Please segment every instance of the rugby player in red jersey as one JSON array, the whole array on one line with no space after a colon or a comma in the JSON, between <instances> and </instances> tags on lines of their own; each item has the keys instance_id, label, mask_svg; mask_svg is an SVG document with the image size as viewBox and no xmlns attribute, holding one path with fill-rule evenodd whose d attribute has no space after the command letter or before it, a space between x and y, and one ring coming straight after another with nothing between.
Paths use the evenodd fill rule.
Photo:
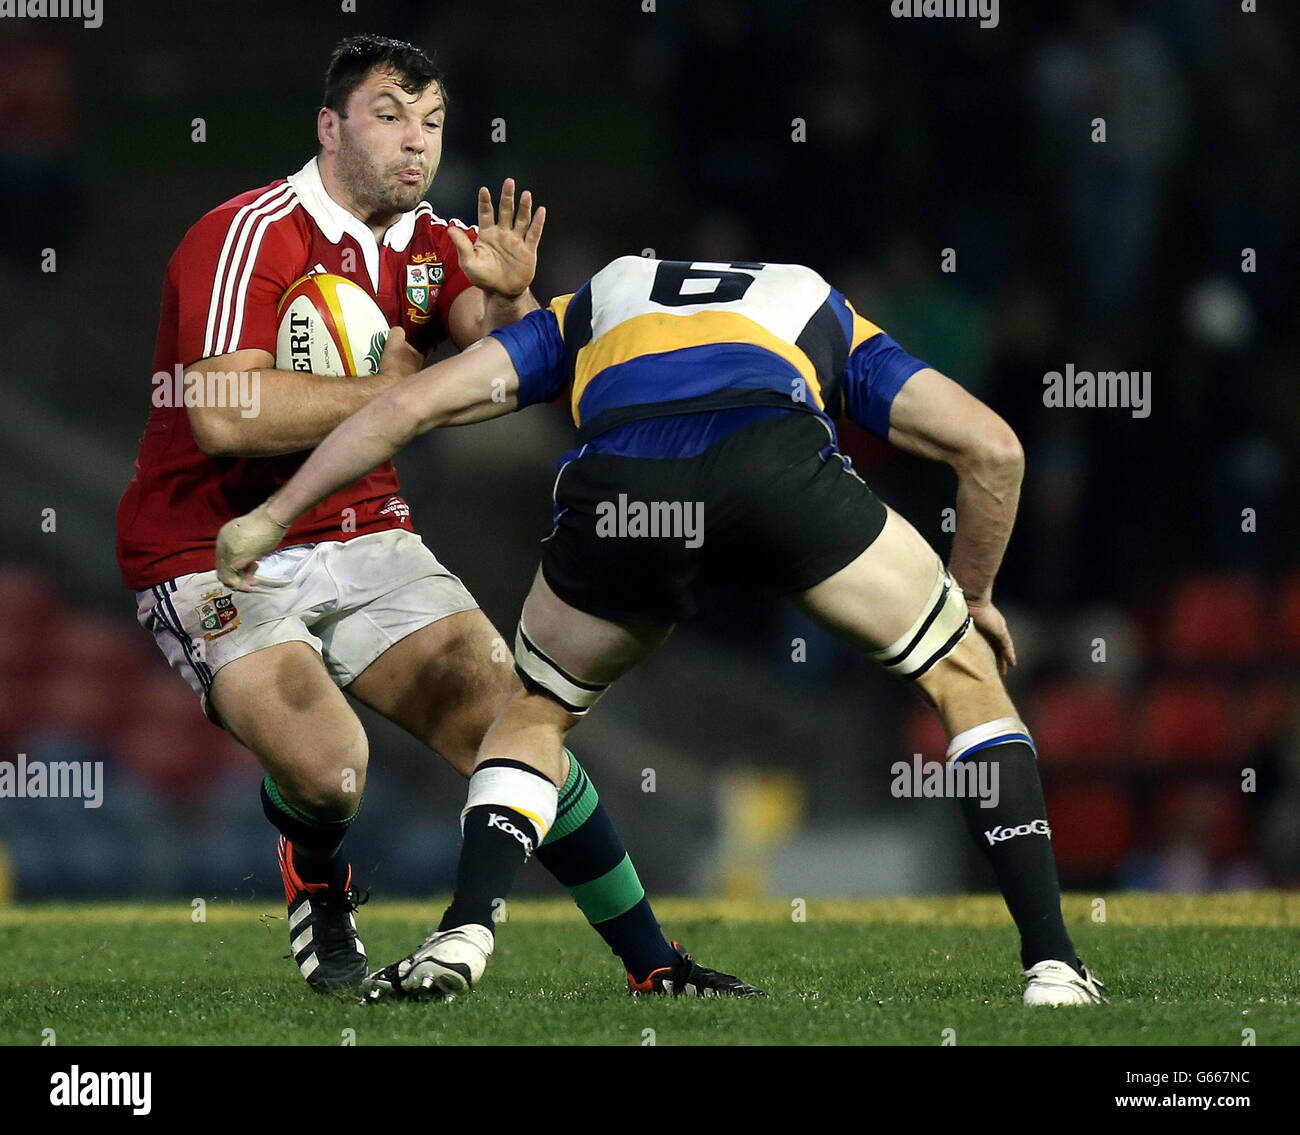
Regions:
<instances>
[{"instance_id":1,"label":"rugby player in red jersey","mask_svg":"<svg viewBox=\"0 0 1300 1135\"><path fill-rule=\"evenodd\" d=\"M206 713L254 752L265 771L261 800L278 840L293 956L312 988L323 991L358 987L368 970L353 911L361 897L340 846L360 807L368 759L367 738L342 689L413 734L469 777L484 732L519 685L497 633L464 586L416 536L391 462L382 462L302 516L263 564L261 589L233 595L213 572L217 530L283 484L334 426L411 372L446 338L462 349L538 307L529 291L545 214L507 180L495 212L487 189L479 191L477 230L438 217L423 199L438 169L447 104L445 85L425 54L407 43L369 35L345 39L332 54L317 122L318 154L295 174L225 202L191 227L167 268L155 361L155 393L134 476L118 508L118 555L124 583L138 594L138 619L201 699ZM567 751L557 781L561 805L547 841L535 851L626 965L630 987L689 970L701 991L753 994L753 987L701 967L665 940L628 856L582 767ZM371 293L392 327L377 375L341 379L275 369L278 301L292 283L311 271L342 275ZM180 405L169 378L178 366L186 373L245 375L243 384L204 383L205 390L256 390L256 403Z\"/></svg>"}]
</instances>

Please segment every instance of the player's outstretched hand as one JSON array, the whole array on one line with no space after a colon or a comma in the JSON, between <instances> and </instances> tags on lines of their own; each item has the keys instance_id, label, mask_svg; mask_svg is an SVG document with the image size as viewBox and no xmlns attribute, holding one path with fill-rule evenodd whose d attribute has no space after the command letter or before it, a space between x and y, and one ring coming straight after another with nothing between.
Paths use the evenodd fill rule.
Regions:
<instances>
[{"instance_id":1,"label":"player's outstretched hand","mask_svg":"<svg viewBox=\"0 0 1300 1135\"><path fill-rule=\"evenodd\" d=\"M503 184L498 208L494 211L490 190L480 187L478 199L478 237L474 242L460 229L450 225L447 231L457 250L461 267L472 283L486 291L493 292L512 300L520 296L531 284L536 268L538 247L545 220L546 207L538 207L534 212L531 191L524 190L515 204L515 180L507 178Z\"/></svg>"},{"instance_id":2,"label":"player's outstretched hand","mask_svg":"<svg viewBox=\"0 0 1300 1135\"><path fill-rule=\"evenodd\" d=\"M974 625L989 643L992 647L998 663L1000 673L1005 675L1010 667L1016 666L1017 662L1013 640L1003 615L991 602L980 603L968 601L968 605Z\"/></svg>"},{"instance_id":3,"label":"player's outstretched hand","mask_svg":"<svg viewBox=\"0 0 1300 1135\"><path fill-rule=\"evenodd\" d=\"M259 558L273 550L283 539L288 526L281 524L269 515L265 502L255 510L229 521L220 529L216 543L218 579L225 585L235 590L247 592L252 590Z\"/></svg>"}]
</instances>

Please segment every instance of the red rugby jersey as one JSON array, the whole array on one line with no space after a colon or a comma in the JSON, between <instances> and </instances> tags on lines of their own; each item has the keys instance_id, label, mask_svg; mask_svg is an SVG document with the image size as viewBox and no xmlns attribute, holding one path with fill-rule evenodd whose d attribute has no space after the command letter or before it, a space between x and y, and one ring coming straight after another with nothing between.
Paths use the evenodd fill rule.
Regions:
<instances>
[{"instance_id":1,"label":"red rugby jersey","mask_svg":"<svg viewBox=\"0 0 1300 1135\"><path fill-rule=\"evenodd\" d=\"M447 337L446 323L451 304L469 285L447 231L450 223L477 237L477 229L437 217L427 202L400 217L378 246L368 227L327 195L314 158L298 173L237 197L211 211L188 231L166 271L154 365L155 375L246 348L276 353L277 303L290 284L314 269L347 277L371 293L391 325L402 325L411 344L424 353ZM117 555L124 584L137 590L215 566L215 538L221 525L261 503L297 470L308 452L262 458L209 457L196 446L185 405L174 405L176 386L153 383L151 409L134 472L117 512ZM393 464L389 461L304 514L288 532L282 546L348 538L394 527L411 527ZM345 507L355 510L355 527L343 525Z\"/></svg>"}]
</instances>

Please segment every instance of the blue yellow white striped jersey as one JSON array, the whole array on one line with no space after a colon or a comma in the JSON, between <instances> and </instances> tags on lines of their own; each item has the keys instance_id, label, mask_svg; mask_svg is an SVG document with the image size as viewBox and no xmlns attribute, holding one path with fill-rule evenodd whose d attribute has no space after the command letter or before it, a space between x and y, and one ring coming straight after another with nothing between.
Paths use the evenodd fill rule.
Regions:
<instances>
[{"instance_id":1,"label":"blue yellow white striped jersey","mask_svg":"<svg viewBox=\"0 0 1300 1135\"><path fill-rule=\"evenodd\" d=\"M567 391L580 442L629 432L624 427L649 420L714 412L707 420L741 422L734 410L762 408L812 411L831 421L844 415L887 439L891 402L905 381L926 364L910 356L876 325L858 315L842 294L811 269L799 265L662 261L627 255L608 264L577 291L492 334L507 348L519 378L518 406L551 400ZM656 444L652 455L679 456L676 445L671 454Z\"/></svg>"}]
</instances>

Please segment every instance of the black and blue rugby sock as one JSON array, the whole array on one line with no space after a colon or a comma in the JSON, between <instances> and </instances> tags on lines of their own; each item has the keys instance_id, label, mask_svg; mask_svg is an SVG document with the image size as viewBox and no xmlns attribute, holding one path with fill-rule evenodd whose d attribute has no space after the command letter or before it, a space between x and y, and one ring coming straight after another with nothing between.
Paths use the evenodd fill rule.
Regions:
<instances>
[{"instance_id":1,"label":"black and blue rugby sock","mask_svg":"<svg viewBox=\"0 0 1300 1135\"><path fill-rule=\"evenodd\" d=\"M948 748L948 761L988 765L980 771L976 783L997 785L996 801L990 808L976 795L963 795L959 801L970 834L992 866L997 882L1021 937L1021 959L1024 969L1049 958L1078 967L1079 959L1063 921L1060 905L1060 884L1037 762L1036 749L1022 721L1008 716L978 726L954 736Z\"/></svg>"}]
</instances>

